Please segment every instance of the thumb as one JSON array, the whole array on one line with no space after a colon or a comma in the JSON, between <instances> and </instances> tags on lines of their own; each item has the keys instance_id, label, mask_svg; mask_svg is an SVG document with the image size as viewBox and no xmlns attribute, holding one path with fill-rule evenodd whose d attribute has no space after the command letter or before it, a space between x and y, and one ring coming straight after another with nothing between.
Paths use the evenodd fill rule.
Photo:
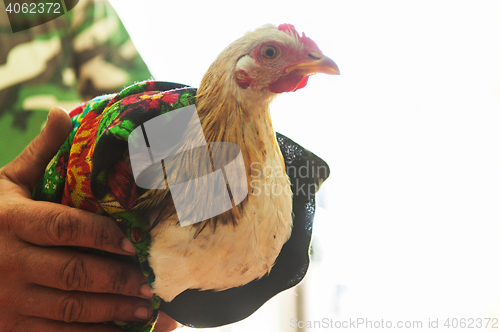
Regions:
<instances>
[{"instance_id":1,"label":"thumb","mask_svg":"<svg viewBox=\"0 0 500 332\"><path fill-rule=\"evenodd\" d=\"M23 187L31 193L38 180L44 172L46 167L70 133L72 129L72 123L69 116L63 108L55 107L50 110L47 119L47 123L38 136L10 163L4 167L3 172L15 183Z\"/></svg>"}]
</instances>

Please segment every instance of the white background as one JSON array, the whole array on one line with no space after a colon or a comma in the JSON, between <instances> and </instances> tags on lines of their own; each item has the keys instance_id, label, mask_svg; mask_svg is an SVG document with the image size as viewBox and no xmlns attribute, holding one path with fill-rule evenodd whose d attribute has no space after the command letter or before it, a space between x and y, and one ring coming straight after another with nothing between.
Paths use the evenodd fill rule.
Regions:
<instances>
[{"instance_id":1,"label":"white background","mask_svg":"<svg viewBox=\"0 0 500 332\"><path fill-rule=\"evenodd\" d=\"M314 235L314 261L301 290L294 289L268 305L246 322L221 329L225 331L290 331L290 320L296 313L290 303L303 291L306 308L302 318L307 320L365 318L373 320L422 320L426 328L429 319L439 318L440 331L446 318L500 317L500 114L500 1L245 1L115 1L114 5L156 79L198 85L204 72L222 49L245 32L266 23L292 23L316 42L324 53L336 61L342 71L340 76L320 75L310 78L307 88L278 97L272 106L274 128L328 161L332 175L322 188Z\"/></svg>"}]
</instances>

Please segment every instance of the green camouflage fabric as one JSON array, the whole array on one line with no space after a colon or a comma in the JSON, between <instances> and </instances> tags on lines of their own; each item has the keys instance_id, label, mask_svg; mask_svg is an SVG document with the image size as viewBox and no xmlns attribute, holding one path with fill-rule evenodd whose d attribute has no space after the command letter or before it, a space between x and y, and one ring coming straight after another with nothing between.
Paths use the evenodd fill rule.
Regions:
<instances>
[{"instance_id":1,"label":"green camouflage fabric","mask_svg":"<svg viewBox=\"0 0 500 332\"><path fill-rule=\"evenodd\" d=\"M56 19L24 31L12 33L4 2L0 0L0 167L13 160L31 140L40 132L50 108L57 106L70 110L79 105L82 101L91 99L96 96L116 92L133 83L151 78L151 74L132 42L125 28L110 4L103 0L80 0L73 9Z\"/></svg>"}]
</instances>

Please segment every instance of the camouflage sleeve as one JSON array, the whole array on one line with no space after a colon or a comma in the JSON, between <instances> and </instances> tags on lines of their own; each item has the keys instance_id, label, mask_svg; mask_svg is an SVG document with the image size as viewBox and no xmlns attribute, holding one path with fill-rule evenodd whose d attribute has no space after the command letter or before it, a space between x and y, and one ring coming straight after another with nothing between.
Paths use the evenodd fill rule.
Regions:
<instances>
[{"instance_id":1,"label":"camouflage sleeve","mask_svg":"<svg viewBox=\"0 0 500 332\"><path fill-rule=\"evenodd\" d=\"M116 92L135 82L151 78L151 74L135 48L127 32L110 4L104 0L80 0L72 10L56 19L26 30L12 33L4 2L0 2L0 167L12 160L39 132L49 109L57 105L70 110L83 101L100 94Z\"/></svg>"},{"instance_id":2,"label":"camouflage sleeve","mask_svg":"<svg viewBox=\"0 0 500 332\"><path fill-rule=\"evenodd\" d=\"M74 66L78 80L77 84L81 95L86 99L99 95L118 91L130 84L152 78L151 74L137 51L124 26L111 6L107 1L92 0L83 1L85 6L79 11L74 13L71 23L73 32L72 45L74 57Z\"/></svg>"}]
</instances>

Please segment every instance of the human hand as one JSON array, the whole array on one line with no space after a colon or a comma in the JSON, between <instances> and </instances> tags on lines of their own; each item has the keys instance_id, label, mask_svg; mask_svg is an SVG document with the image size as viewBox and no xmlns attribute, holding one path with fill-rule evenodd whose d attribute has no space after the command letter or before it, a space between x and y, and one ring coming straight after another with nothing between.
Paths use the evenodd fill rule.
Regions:
<instances>
[{"instance_id":1,"label":"human hand","mask_svg":"<svg viewBox=\"0 0 500 332\"><path fill-rule=\"evenodd\" d=\"M119 327L99 323L106 321L139 321L149 319L153 312L149 299L153 294L138 266L109 258L82 252L73 247L87 247L122 255L135 255L134 248L119 229L112 219L59 204L31 200L31 193L37 181L43 173L47 164L70 133L72 126L69 117L62 109L55 108L50 111L46 127L42 131L18 157L0 170L0 331L78 332L83 331L101 332L122 331ZM166 329L154 330L160 332L171 330Z\"/></svg>"}]
</instances>

